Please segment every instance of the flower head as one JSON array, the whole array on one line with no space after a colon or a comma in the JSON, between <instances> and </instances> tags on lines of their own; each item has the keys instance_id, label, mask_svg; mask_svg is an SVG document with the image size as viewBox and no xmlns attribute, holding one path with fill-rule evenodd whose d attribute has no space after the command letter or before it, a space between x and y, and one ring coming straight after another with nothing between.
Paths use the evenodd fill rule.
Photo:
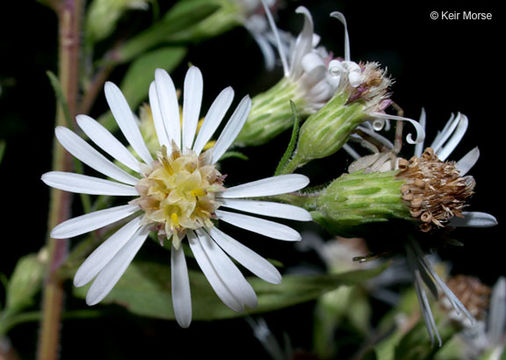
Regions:
<instances>
[{"instance_id":1,"label":"flower head","mask_svg":"<svg viewBox=\"0 0 506 360\"><path fill-rule=\"evenodd\" d=\"M468 199L472 195L475 182L467 173L478 160L479 152L477 148L473 149L459 161L453 162L447 160L466 132L468 125L468 117L459 113L451 118L429 147L424 149L423 141L415 145L414 156L408 161L398 156L400 149L400 135L393 144L382 136L361 126L352 140L359 141L365 148L373 150L374 154L362 157L350 147L346 148L356 160L350 167L350 175L363 176L388 176L392 174L402 182L401 188L394 189L402 194L401 198L408 207L411 218L417 221L422 231L427 232L435 227L454 226L465 226L484 227L497 225L497 221L493 216L485 213L463 211ZM450 312L469 324L476 324L474 317L480 313L474 310L474 303L466 303L472 307L468 309L435 271L420 245L414 238L420 234L414 234L405 244L405 251L412 275L423 318L432 340L436 339L441 345L441 339L430 306L427 290L436 299L440 298L440 292ZM426 118L423 109L419 121L420 127L425 128ZM394 209L391 202L388 208Z\"/></svg>"},{"instance_id":2,"label":"flower head","mask_svg":"<svg viewBox=\"0 0 506 360\"><path fill-rule=\"evenodd\" d=\"M409 161L397 156L401 146L392 143L385 138L364 128L359 128L360 135L356 135L363 146L373 150L375 154L361 157L350 147L345 148L356 160L350 167L350 172L362 170L369 172L377 172L397 170L399 178L405 181L401 190L403 199L409 205L411 215L420 221L422 230L429 231L433 226L440 227L447 226L462 227L489 227L497 224L495 217L489 214L481 212L469 212L462 210L468 206L467 201L473 193L475 181L472 176L467 175L479 159L479 151L477 147L473 149L459 160L455 161L448 161L449 157L456 148L465 134L469 121L466 115L459 113L456 116L452 115L444 127L426 149L423 141L415 145L414 154ZM426 118L423 108L419 121L420 126L425 130ZM383 149L378 150L379 146Z\"/></svg>"},{"instance_id":3,"label":"flower head","mask_svg":"<svg viewBox=\"0 0 506 360\"><path fill-rule=\"evenodd\" d=\"M304 175L277 176L227 188L223 176L216 168L216 164L240 131L250 109L250 100L248 96L242 99L212 148L204 152L204 148L222 121L233 99L233 89L225 88L212 104L197 135L203 88L203 80L199 68L191 67L185 75L182 122L175 87L170 77L165 71L158 69L149 90L149 98L159 149L155 160L143 139L132 113L120 90L113 83L106 83L105 90L106 98L121 131L140 160L103 127L90 117L83 115L77 117L77 124L91 140L113 158L135 172L135 176L121 169L72 131L64 127L56 127L56 136L61 145L75 157L97 171L113 179L107 180L79 174L53 171L43 175L42 180L50 186L67 191L97 195L132 196L136 198L127 204L93 212L70 219L56 226L50 234L55 238L73 237L124 220L128 221L92 253L77 271L74 280L75 286L83 286L95 278L87 294L86 301L90 305L100 302L111 290L122 275L144 242L150 232L155 231L161 241L171 241L172 295L174 309L177 321L183 327L189 326L191 319L191 295L186 262L181 243L186 237L197 262L220 299L233 310L242 311L244 306L255 307L257 299L254 291L229 256L235 259L254 274L271 283L280 283L280 273L267 261L217 228L215 221L219 220L275 239L291 241L300 240L300 235L288 226L253 216L222 210L226 208L262 215L308 222L312 218L306 210L291 205L245 199L275 195L299 190L310 182Z\"/></svg>"}]
</instances>

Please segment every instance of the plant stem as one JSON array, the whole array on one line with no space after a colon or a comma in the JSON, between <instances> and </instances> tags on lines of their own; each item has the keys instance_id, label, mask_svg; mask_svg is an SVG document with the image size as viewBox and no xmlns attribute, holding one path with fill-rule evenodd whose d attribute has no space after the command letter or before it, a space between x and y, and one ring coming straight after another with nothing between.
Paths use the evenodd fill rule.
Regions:
<instances>
[{"instance_id":1,"label":"plant stem","mask_svg":"<svg viewBox=\"0 0 506 360\"><path fill-rule=\"evenodd\" d=\"M48 236L47 243L49 257L43 293L42 315L38 351L38 360L53 360L58 358L60 324L63 302L63 294L62 282L56 272L67 256L68 239L53 239ZM59 26L59 70L58 77L60 81L63 94L67 101L69 111L73 119L76 113L77 105L79 70L79 61L82 0L61 0L57 11ZM49 229L70 217L71 203L72 199L70 193L51 189L48 225ZM68 171L72 169L72 158L54 140L53 151L53 170ZM55 125L65 125L65 116L62 106L58 106Z\"/></svg>"}]
</instances>

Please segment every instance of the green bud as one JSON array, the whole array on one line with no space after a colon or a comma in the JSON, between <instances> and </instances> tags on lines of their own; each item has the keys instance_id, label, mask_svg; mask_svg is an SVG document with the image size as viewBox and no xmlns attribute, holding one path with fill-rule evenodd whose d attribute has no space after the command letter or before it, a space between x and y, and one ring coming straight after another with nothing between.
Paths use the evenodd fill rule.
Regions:
<instances>
[{"instance_id":1,"label":"green bud","mask_svg":"<svg viewBox=\"0 0 506 360\"><path fill-rule=\"evenodd\" d=\"M370 173L360 171L350 174L345 174L335 180L322 191L312 205L312 218L333 234L352 237L365 225L372 223L385 222L391 219L415 220L410 215L409 208L402 198L401 190L404 180L396 177L397 171Z\"/></svg>"},{"instance_id":2,"label":"green bud","mask_svg":"<svg viewBox=\"0 0 506 360\"><path fill-rule=\"evenodd\" d=\"M358 125L362 123L368 117L365 111L365 105L361 102L347 103L348 97L346 94L338 94L331 99L328 103L317 112L309 116L302 126L299 135L297 149L290 163L290 172L312 160L326 157L331 155L338 151L347 141L350 135Z\"/></svg>"},{"instance_id":3,"label":"green bud","mask_svg":"<svg viewBox=\"0 0 506 360\"><path fill-rule=\"evenodd\" d=\"M293 101L298 111L303 111L305 102L303 94L299 89L299 85L289 78L284 77L274 86L265 92L257 95L252 98L252 105L250 113L246 122L235 141L235 145L240 146L256 146L261 145L271 140L282 132L288 129L293 125L292 112L290 101ZM298 115L305 116L309 115L303 112Z\"/></svg>"},{"instance_id":4,"label":"green bud","mask_svg":"<svg viewBox=\"0 0 506 360\"><path fill-rule=\"evenodd\" d=\"M44 274L45 266L41 255L34 254L30 254L21 258L18 262L10 279L7 290L7 295L6 308L8 312L16 312L32 304L33 296L39 291Z\"/></svg>"}]
</instances>

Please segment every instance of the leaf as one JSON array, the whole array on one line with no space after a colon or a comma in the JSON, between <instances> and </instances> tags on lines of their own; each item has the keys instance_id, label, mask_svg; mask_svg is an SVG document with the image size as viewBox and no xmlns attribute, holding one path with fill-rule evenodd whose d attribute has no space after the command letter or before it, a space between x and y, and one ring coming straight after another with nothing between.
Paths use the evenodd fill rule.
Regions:
<instances>
[{"instance_id":1,"label":"leaf","mask_svg":"<svg viewBox=\"0 0 506 360\"><path fill-rule=\"evenodd\" d=\"M187 52L186 47L174 46L167 46L147 53L141 56L130 65L120 85L120 88L126 99L129 105L132 109L136 109L147 97L150 83L154 78L155 69L162 68L170 72L180 64ZM107 112L98 119L108 130L115 130L117 125L111 113Z\"/></svg>"},{"instance_id":2,"label":"leaf","mask_svg":"<svg viewBox=\"0 0 506 360\"><path fill-rule=\"evenodd\" d=\"M191 26L195 24L209 16L219 9L219 5L208 0L193 0L180 2L164 16L162 20L125 42L118 51L114 61L123 63L131 60L148 50L158 45L169 42L171 35Z\"/></svg>"},{"instance_id":3,"label":"leaf","mask_svg":"<svg viewBox=\"0 0 506 360\"><path fill-rule=\"evenodd\" d=\"M193 313L193 320L213 320L239 317L247 315L272 311L316 299L321 295L342 285L351 285L360 283L377 275L384 270L385 266L374 269L356 271L334 275L325 274L313 276L285 275L281 284L277 285L269 284L258 278L254 277L248 278L258 297L258 306L245 312L238 313L231 310L223 304L215 294L204 275L199 271L190 270L189 274L192 297ZM137 315L170 320L174 319L171 301L170 267L166 265L143 262L133 262L123 276L110 293L102 302L106 304L117 304L123 306L129 311ZM88 286L80 288L75 288L74 293L77 297L85 298Z\"/></svg>"},{"instance_id":4,"label":"leaf","mask_svg":"<svg viewBox=\"0 0 506 360\"><path fill-rule=\"evenodd\" d=\"M63 112L66 124L70 129L75 130L74 122L73 122L68 105L67 101L64 94L59 80L55 74L50 71L45 71L50 81L50 83L55 93L57 99L60 105Z\"/></svg>"},{"instance_id":5,"label":"leaf","mask_svg":"<svg viewBox=\"0 0 506 360\"><path fill-rule=\"evenodd\" d=\"M295 105L293 101L290 101L291 108L293 117L293 125L291 137L288 145L275 171L274 175L278 175L283 174L283 171L288 163L294 151L299 128L299 119Z\"/></svg>"},{"instance_id":6,"label":"leaf","mask_svg":"<svg viewBox=\"0 0 506 360\"><path fill-rule=\"evenodd\" d=\"M163 68L170 72L173 69L182 61L187 52L185 47L165 47L152 51L141 56L132 63L124 77L120 87L131 108L136 108L147 96L150 84L154 77L155 68Z\"/></svg>"},{"instance_id":7,"label":"leaf","mask_svg":"<svg viewBox=\"0 0 506 360\"><path fill-rule=\"evenodd\" d=\"M250 158L244 154L240 152L236 151L228 151L224 153L220 159L220 161L221 161L228 158L236 158L247 161Z\"/></svg>"}]
</instances>

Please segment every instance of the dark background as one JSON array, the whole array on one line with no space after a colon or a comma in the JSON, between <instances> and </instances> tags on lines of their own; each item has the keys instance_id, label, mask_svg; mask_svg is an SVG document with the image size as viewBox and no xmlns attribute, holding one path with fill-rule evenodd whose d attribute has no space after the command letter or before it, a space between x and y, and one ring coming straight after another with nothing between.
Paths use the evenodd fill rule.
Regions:
<instances>
[{"instance_id":1,"label":"dark background","mask_svg":"<svg viewBox=\"0 0 506 360\"><path fill-rule=\"evenodd\" d=\"M478 184L469 210L490 212L498 218L499 226L489 229L459 229L454 234L466 246L440 250L441 257L453 263L453 273L462 273L480 277L485 284L492 285L499 275L505 275L501 247L504 240L503 219L503 164L504 58L500 53L503 43L502 14L495 3L482 1L478 4L432 2L396 4L384 2L372 4L355 1L289 1L279 13L279 27L298 34L303 18L293 13L297 5L306 5L315 19L315 31L322 36L322 44L342 56L343 46L343 29L341 24L327 15L337 9L346 15L350 34L352 60L378 61L387 68L394 79L393 98L405 111L405 115L417 119L422 106L426 108L428 119L427 140L431 140L453 112L462 112L470 118L470 125L466 136L451 158L457 160L475 146L480 146L481 159L471 172ZM40 175L50 169L55 101L45 70L57 71L57 20L51 11L34 1L11 1L0 6L0 79L2 90L0 97L0 137L7 142L6 154L0 166L2 197L0 272L10 275L18 258L29 252L37 252L45 241L49 189L40 180ZM194 322L189 329L181 329L174 323L130 316L118 308L111 308L106 319L68 320L63 324L62 359L131 359L158 356L175 358L204 356L226 358L267 358L265 353L243 319L204 323ZM209 101L225 86L232 85L238 97L248 93L252 96L274 84L282 74L280 69L265 75L261 54L246 30L237 28L219 37L191 47L186 60L200 67L205 81L205 100ZM278 338L285 332L291 337L294 347L311 348L312 304L308 303L264 316ZM272 173L288 139L286 135L264 148L246 150L257 171L243 175L244 179L261 178ZM38 331L36 324L24 324L12 331L11 339L23 358L33 358ZM469 10L491 12L494 18L489 21L468 21L430 20L429 13L434 10ZM262 254L274 258L278 251L286 265L295 265L302 257L288 246L275 244L272 249L261 249ZM323 182L338 176L348 165L344 158L334 157L335 165L320 168L314 179ZM90 116L98 116L106 109L102 92ZM172 74L176 84L182 84L185 66L181 66ZM119 25L124 26L130 21L143 24L133 17L150 15L134 12ZM237 160L229 160L223 167L244 169L244 164ZM85 307L82 301L68 298L67 308ZM110 78L118 83L125 69L119 68Z\"/></svg>"}]
</instances>

